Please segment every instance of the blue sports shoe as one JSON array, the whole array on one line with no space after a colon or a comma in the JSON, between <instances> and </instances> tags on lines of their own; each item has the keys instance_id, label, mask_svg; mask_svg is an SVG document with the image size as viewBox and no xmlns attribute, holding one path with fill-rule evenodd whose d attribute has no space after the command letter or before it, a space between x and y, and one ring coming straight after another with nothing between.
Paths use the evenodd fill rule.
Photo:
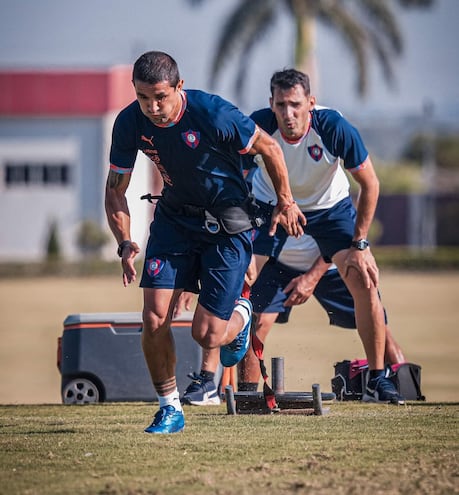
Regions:
<instances>
[{"instance_id":1,"label":"blue sports shoe","mask_svg":"<svg viewBox=\"0 0 459 495\"><path fill-rule=\"evenodd\" d=\"M144 430L146 433L159 434L167 434L181 432L185 426L184 416L182 411L178 411L172 406L168 405L161 408L155 415L152 424Z\"/></svg>"},{"instance_id":2,"label":"blue sports shoe","mask_svg":"<svg viewBox=\"0 0 459 495\"><path fill-rule=\"evenodd\" d=\"M364 394L362 398L362 402L382 403L398 405L402 405L405 403L405 399L398 392L392 381L384 376L380 376L369 380Z\"/></svg>"},{"instance_id":3,"label":"blue sports shoe","mask_svg":"<svg viewBox=\"0 0 459 495\"><path fill-rule=\"evenodd\" d=\"M249 316L248 322L232 342L220 348L220 360L222 365L226 367L231 367L237 364L245 355L249 347L250 341L250 331L252 319L252 303L247 299L242 297L238 300L237 304L245 309Z\"/></svg>"}]
</instances>

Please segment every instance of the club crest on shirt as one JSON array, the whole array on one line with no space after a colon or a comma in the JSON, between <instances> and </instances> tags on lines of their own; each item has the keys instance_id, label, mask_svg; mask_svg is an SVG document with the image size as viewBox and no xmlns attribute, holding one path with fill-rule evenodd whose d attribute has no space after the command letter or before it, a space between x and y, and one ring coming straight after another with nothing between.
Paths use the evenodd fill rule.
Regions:
<instances>
[{"instance_id":1,"label":"club crest on shirt","mask_svg":"<svg viewBox=\"0 0 459 495\"><path fill-rule=\"evenodd\" d=\"M188 131L181 133L182 138L187 146L188 146L193 149L194 149L199 145L200 139L200 132L196 131L188 130Z\"/></svg>"},{"instance_id":2,"label":"club crest on shirt","mask_svg":"<svg viewBox=\"0 0 459 495\"><path fill-rule=\"evenodd\" d=\"M313 160L317 162L320 161L323 155L323 149L316 144L312 146L307 147L309 154Z\"/></svg>"},{"instance_id":3,"label":"club crest on shirt","mask_svg":"<svg viewBox=\"0 0 459 495\"><path fill-rule=\"evenodd\" d=\"M154 277L158 275L162 269L164 265L163 261L159 259L155 258L153 259L147 260L147 270L148 274L150 277Z\"/></svg>"}]
</instances>

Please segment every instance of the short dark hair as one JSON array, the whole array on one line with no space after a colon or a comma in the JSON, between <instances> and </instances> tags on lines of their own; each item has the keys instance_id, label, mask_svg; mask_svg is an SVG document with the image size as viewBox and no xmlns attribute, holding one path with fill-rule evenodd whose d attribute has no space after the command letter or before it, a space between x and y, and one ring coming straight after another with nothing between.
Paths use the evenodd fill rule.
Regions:
<instances>
[{"instance_id":1,"label":"short dark hair","mask_svg":"<svg viewBox=\"0 0 459 495\"><path fill-rule=\"evenodd\" d=\"M163 52L155 51L149 51L139 57L134 64L132 76L133 83L136 80L151 84L156 84L164 81L168 81L172 87L176 87L180 80L180 76L177 63L171 56Z\"/></svg>"},{"instance_id":2,"label":"short dark hair","mask_svg":"<svg viewBox=\"0 0 459 495\"><path fill-rule=\"evenodd\" d=\"M308 75L302 72L295 69L285 69L287 70L279 71L274 73L271 79L270 85L271 95L273 95L275 88L279 88L283 90L290 89L297 85L302 86L304 90L306 95L310 95L310 81Z\"/></svg>"}]
</instances>

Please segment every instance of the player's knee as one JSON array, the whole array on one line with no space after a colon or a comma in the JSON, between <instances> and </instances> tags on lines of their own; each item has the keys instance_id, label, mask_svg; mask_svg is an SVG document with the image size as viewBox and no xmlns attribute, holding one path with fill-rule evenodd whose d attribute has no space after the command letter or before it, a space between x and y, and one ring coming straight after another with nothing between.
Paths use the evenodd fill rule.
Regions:
<instances>
[{"instance_id":1,"label":"player's knee","mask_svg":"<svg viewBox=\"0 0 459 495\"><path fill-rule=\"evenodd\" d=\"M148 311L144 309L143 314L143 331L144 335L151 336L155 335L155 334L168 325L166 317L162 317L154 312Z\"/></svg>"},{"instance_id":2,"label":"player's knee","mask_svg":"<svg viewBox=\"0 0 459 495\"><path fill-rule=\"evenodd\" d=\"M206 349L213 349L219 347L221 344L220 339L218 339L216 335L212 333L208 332L201 334L196 334L198 335L193 334L193 337L200 346Z\"/></svg>"}]
</instances>

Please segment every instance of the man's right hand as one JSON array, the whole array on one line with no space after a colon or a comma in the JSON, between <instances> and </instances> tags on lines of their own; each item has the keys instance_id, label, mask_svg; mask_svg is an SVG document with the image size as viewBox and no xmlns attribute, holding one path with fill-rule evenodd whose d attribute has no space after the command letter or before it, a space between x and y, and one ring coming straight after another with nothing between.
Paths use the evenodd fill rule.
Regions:
<instances>
[{"instance_id":1,"label":"man's right hand","mask_svg":"<svg viewBox=\"0 0 459 495\"><path fill-rule=\"evenodd\" d=\"M130 244L126 245L123 250L121 260L123 271L123 284L125 287L132 282L136 281L136 270L134 264L134 260L137 255L140 251L140 249L137 243L131 241Z\"/></svg>"},{"instance_id":2,"label":"man's right hand","mask_svg":"<svg viewBox=\"0 0 459 495\"><path fill-rule=\"evenodd\" d=\"M315 276L306 273L302 275L294 278L293 278L283 290L284 293L288 294L288 297L284 304L287 307L299 305L304 303L310 298L313 293L318 281Z\"/></svg>"}]
</instances>

